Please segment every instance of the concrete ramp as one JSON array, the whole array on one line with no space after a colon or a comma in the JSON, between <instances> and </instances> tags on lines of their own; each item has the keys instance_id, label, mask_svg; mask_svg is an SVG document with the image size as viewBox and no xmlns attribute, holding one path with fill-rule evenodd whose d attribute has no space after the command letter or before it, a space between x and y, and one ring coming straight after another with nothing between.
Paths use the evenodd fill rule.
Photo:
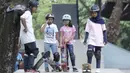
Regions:
<instances>
[{"instance_id":1,"label":"concrete ramp","mask_svg":"<svg viewBox=\"0 0 130 73\"><path fill-rule=\"evenodd\" d=\"M103 51L104 59L104 64L105 68L120 68L123 69L121 68L126 69L130 69L130 52L123 49L119 47L109 43L104 47Z\"/></svg>"}]
</instances>

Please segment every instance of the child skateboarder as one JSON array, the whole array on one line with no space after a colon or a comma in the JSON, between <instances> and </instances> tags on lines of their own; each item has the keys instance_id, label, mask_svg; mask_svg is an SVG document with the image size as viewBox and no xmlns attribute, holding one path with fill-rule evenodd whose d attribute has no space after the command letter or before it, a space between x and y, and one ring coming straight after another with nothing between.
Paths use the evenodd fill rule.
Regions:
<instances>
[{"instance_id":1,"label":"child skateboarder","mask_svg":"<svg viewBox=\"0 0 130 73\"><path fill-rule=\"evenodd\" d=\"M89 73L91 73L91 64L93 55L95 55L96 61L96 68L97 68L96 72L99 73L100 71L101 56L101 49L107 42L106 27L104 21L100 16L99 10L100 12L100 10L98 5L93 5L90 10L91 10L91 18L88 19L87 22L85 30L86 35L85 33L84 45L85 44L87 43L88 45L87 55L88 61L87 67L86 71Z\"/></svg>"}]
</instances>

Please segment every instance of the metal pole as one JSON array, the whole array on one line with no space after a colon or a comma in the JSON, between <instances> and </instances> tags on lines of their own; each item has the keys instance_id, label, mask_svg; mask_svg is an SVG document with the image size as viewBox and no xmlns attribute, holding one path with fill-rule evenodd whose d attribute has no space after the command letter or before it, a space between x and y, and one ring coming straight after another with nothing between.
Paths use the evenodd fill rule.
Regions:
<instances>
[{"instance_id":1,"label":"metal pole","mask_svg":"<svg viewBox=\"0 0 130 73\"><path fill-rule=\"evenodd\" d=\"M78 31L78 39L80 39L80 35L79 28L80 30L79 21L79 13L78 8L79 8L78 4L78 0L76 0L76 4L77 12L77 19Z\"/></svg>"}]
</instances>

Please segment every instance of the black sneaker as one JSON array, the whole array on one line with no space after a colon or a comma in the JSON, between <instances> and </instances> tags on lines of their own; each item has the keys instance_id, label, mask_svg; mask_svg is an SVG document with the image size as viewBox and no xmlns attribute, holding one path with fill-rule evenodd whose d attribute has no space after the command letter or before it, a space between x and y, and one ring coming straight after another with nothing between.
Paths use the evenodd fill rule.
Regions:
<instances>
[{"instance_id":1,"label":"black sneaker","mask_svg":"<svg viewBox=\"0 0 130 73\"><path fill-rule=\"evenodd\" d=\"M56 72L61 72L63 70L59 67L60 66L56 67Z\"/></svg>"},{"instance_id":2,"label":"black sneaker","mask_svg":"<svg viewBox=\"0 0 130 73\"><path fill-rule=\"evenodd\" d=\"M49 68L47 68L49 67L45 68L45 72L49 72Z\"/></svg>"},{"instance_id":3,"label":"black sneaker","mask_svg":"<svg viewBox=\"0 0 130 73\"><path fill-rule=\"evenodd\" d=\"M68 72L70 68L68 66L67 68Z\"/></svg>"},{"instance_id":4,"label":"black sneaker","mask_svg":"<svg viewBox=\"0 0 130 73\"><path fill-rule=\"evenodd\" d=\"M73 72L78 72L78 69L77 68L73 68Z\"/></svg>"}]
</instances>

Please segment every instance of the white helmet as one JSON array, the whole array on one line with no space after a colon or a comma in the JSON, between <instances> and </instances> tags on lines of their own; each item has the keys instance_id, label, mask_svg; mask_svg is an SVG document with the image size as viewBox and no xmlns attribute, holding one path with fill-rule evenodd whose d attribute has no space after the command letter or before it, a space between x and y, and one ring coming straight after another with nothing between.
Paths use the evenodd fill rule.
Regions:
<instances>
[{"instance_id":1,"label":"white helmet","mask_svg":"<svg viewBox=\"0 0 130 73\"><path fill-rule=\"evenodd\" d=\"M62 18L62 20L68 19L66 20L71 20L71 16L68 14L64 14Z\"/></svg>"}]
</instances>

